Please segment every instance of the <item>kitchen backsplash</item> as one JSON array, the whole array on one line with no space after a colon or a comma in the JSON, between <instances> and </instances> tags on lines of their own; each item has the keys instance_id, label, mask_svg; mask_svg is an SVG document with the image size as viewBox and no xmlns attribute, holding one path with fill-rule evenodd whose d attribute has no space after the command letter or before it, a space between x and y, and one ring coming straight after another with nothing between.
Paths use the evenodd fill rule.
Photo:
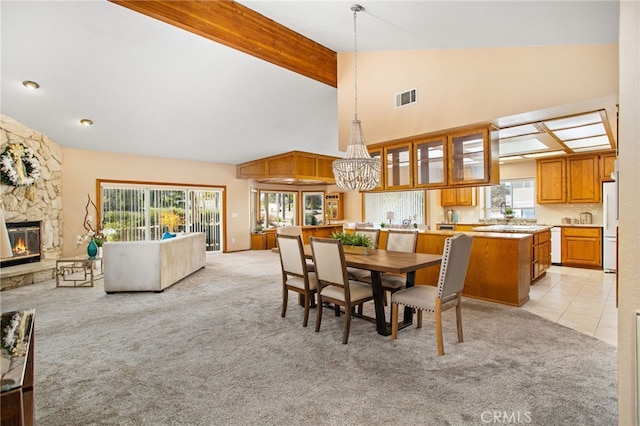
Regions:
<instances>
[{"instance_id":1,"label":"kitchen backsplash","mask_svg":"<svg viewBox=\"0 0 640 426\"><path fill-rule=\"evenodd\" d=\"M560 225L562 222L562 218L568 217L571 219L580 219L580 214L584 212L588 212L592 214L592 224L597 225L602 225L603 221L602 204L536 204L535 208L537 223L548 225ZM479 223L480 219L484 218L484 210L479 207L456 207L452 208L458 213L458 223ZM447 208L439 208L437 214L436 222L445 222L445 212Z\"/></svg>"},{"instance_id":2,"label":"kitchen backsplash","mask_svg":"<svg viewBox=\"0 0 640 426\"><path fill-rule=\"evenodd\" d=\"M592 224L597 225L603 225L603 215L602 204L543 204L545 205L536 204L536 216L538 220L538 223L544 224L559 225L563 217L568 217L572 219L580 219L580 214L584 212L592 213Z\"/></svg>"}]
</instances>

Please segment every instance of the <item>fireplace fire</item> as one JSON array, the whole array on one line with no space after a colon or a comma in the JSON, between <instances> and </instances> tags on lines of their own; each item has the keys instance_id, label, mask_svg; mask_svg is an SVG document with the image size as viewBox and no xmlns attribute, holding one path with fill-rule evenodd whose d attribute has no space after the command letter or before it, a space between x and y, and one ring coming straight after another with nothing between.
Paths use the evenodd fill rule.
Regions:
<instances>
[{"instance_id":1,"label":"fireplace fire","mask_svg":"<svg viewBox=\"0 0 640 426\"><path fill-rule=\"evenodd\" d=\"M4 267L35 262L39 262L41 258L40 227L40 222L26 222L8 223L6 224L13 255L13 257L2 259L0 261L0 266Z\"/></svg>"}]
</instances>

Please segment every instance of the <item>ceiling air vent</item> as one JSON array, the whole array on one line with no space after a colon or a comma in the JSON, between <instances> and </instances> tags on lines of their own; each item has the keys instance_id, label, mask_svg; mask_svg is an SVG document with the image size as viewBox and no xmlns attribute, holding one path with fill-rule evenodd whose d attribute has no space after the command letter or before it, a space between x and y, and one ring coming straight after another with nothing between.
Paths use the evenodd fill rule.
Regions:
<instances>
[{"instance_id":1,"label":"ceiling air vent","mask_svg":"<svg viewBox=\"0 0 640 426\"><path fill-rule=\"evenodd\" d=\"M402 107L417 102L417 89L415 88L395 95L395 104L396 108Z\"/></svg>"}]
</instances>

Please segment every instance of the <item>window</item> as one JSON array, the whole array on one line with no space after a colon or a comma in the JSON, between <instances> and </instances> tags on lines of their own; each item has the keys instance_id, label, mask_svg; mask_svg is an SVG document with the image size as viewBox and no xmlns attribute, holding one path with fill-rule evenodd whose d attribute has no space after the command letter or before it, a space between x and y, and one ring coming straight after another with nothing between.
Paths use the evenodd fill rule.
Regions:
<instances>
[{"instance_id":1,"label":"window","mask_svg":"<svg viewBox=\"0 0 640 426\"><path fill-rule=\"evenodd\" d=\"M535 218L535 181L532 179L518 179L516 180L503 180L500 185L486 187L485 193L486 197L485 210L485 218L503 218L506 209L512 209L516 217L523 218Z\"/></svg>"},{"instance_id":2,"label":"window","mask_svg":"<svg viewBox=\"0 0 640 426\"><path fill-rule=\"evenodd\" d=\"M189 232L205 232L206 251L222 251L222 209L223 193L222 189L200 188L183 188L167 185L143 185L100 182L100 207L101 229L110 231L109 241L132 241L159 240L165 231L173 233L182 231Z\"/></svg>"},{"instance_id":3,"label":"window","mask_svg":"<svg viewBox=\"0 0 640 426\"><path fill-rule=\"evenodd\" d=\"M364 213L365 221L377 224L383 223L388 224L402 224L403 219L408 219L413 223L424 224L425 200L425 191L399 191L397 192L373 192L364 194Z\"/></svg>"},{"instance_id":4,"label":"window","mask_svg":"<svg viewBox=\"0 0 640 426\"><path fill-rule=\"evenodd\" d=\"M280 226L291 225L297 224L296 212L297 208L296 197L297 193L293 192L267 192L260 191L259 196L259 213L257 217L257 224L265 228L272 228Z\"/></svg>"}]
</instances>

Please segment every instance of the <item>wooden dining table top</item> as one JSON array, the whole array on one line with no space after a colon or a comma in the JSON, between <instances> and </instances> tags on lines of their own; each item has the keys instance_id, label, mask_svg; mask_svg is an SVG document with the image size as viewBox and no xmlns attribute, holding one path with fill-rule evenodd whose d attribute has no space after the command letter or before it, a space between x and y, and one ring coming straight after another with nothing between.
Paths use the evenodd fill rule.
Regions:
<instances>
[{"instance_id":1,"label":"wooden dining table top","mask_svg":"<svg viewBox=\"0 0 640 426\"><path fill-rule=\"evenodd\" d=\"M368 255L360 254L345 253L345 262L347 266L379 272L404 273L415 271L419 269L440 264L443 255L420 253L411 253L392 251L388 251L380 249L375 249ZM308 244L304 246L304 254L306 258L312 259L312 247Z\"/></svg>"}]
</instances>

